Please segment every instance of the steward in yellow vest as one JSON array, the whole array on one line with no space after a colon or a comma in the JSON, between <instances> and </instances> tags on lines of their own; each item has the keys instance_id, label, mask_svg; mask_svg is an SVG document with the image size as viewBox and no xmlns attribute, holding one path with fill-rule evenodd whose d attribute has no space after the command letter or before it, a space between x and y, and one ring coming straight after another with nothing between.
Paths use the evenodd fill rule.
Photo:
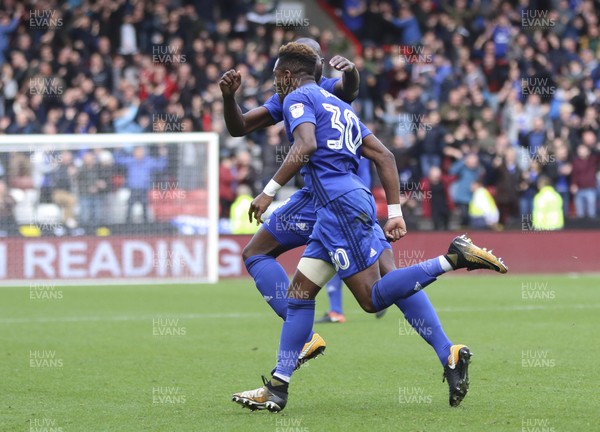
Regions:
<instances>
[{"instance_id":1,"label":"steward in yellow vest","mask_svg":"<svg viewBox=\"0 0 600 432\"><path fill-rule=\"evenodd\" d=\"M257 232L259 228L255 222L249 222L248 212L251 203L253 199L250 188L245 185L240 185L237 189L237 197L230 208L230 225L232 234L253 234Z\"/></svg>"},{"instance_id":2,"label":"steward in yellow vest","mask_svg":"<svg viewBox=\"0 0 600 432\"><path fill-rule=\"evenodd\" d=\"M538 177L538 185L539 191L535 196L533 202L533 211L532 216L533 228L536 230L558 230L564 228L563 201L561 196L553 187L550 179L545 176Z\"/></svg>"},{"instance_id":3,"label":"steward in yellow vest","mask_svg":"<svg viewBox=\"0 0 600 432\"><path fill-rule=\"evenodd\" d=\"M484 187L480 181L475 181L471 187L473 194L469 206L469 225L473 228L483 229L497 226L499 219L499 212L497 206L493 197L488 190Z\"/></svg>"}]
</instances>

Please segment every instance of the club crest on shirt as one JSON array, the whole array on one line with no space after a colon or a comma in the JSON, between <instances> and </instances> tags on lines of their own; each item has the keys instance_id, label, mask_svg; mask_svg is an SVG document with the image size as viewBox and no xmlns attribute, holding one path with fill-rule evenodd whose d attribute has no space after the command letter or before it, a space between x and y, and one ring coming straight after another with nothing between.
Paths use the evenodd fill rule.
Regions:
<instances>
[{"instance_id":1,"label":"club crest on shirt","mask_svg":"<svg viewBox=\"0 0 600 432\"><path fill-rule=\"evenodd\" d=\"M304 113L304 104L302 103L297 103L290 106L290 112L293 118L297 118L301 117Z\"/></svg>"}]
</instances>

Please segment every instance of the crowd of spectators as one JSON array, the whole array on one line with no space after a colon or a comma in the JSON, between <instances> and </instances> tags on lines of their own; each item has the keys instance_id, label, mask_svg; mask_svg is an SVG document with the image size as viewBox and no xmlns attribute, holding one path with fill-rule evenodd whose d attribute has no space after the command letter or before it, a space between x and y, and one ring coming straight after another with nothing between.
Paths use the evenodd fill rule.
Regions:
<instances>
[{"instance_id":1,"label":"crowd of spectators","mask_svg":"<svg viewBox=\"0 0 600 432\"><path fill-rule=\"evenodd\" d=\"M540 179L560 194L565 218L597 218L600 189L598 179L600 84L600 2L587 0L509 1L490 0L422 1L332 0L328 2L361 45L354 51L343 34L311 25L279 26L273 10L279 5L259 0L179 0L23 1L0 0L0 134L133 133L164 131L215 131L221 136L220 215L226 218L239 190L256 194L274 173L289 147L281 124L243 138L231 138L225 127L218 81L222 73L235 67L244 78L237 98L244 111L260 105L272 95L272 66L279 46L301 35L318 39L326 59L341 53L354 62L361 76L360 94L354 105L360 116L395 154L408 213L430 215L436 229L447 229L455 213L460 224L468 224L474 191L481 186L490 192L499 212L497 226L518 223L532 213ZM0 174L7 187L15 187L15 181L36 171L17 153L0 153ZM72 166L101 163L100 152L74 152ZM75 218L72 202L54 188L49 197L64 208L65 218ZM77 203L97 213L98 200L88 198L85 187L77 187ZM112 164L118 157L127 177L126 159L133 154L103 156ZM132 185L134 199L144 202L144 193ZM2 216L11 203L0 204ZM326 67L325 75L335 75Z\"/></svg>"},{"instance_id":2,"label":"crowd of spectators","mask_svg":"<svg viewBox=\"0 0 600 432\"><path fill-rule=\"evenodd\" d=\"M149 195L166 196L165 192L177 188L179 182L171 180L176 171L175 167L170 166L167 147L161 146L155 149L156 155L147 154L149 147L143 146L132 147L128 150L107 148L54 151L51 145L40 146L25 153L8 153L10 168L5 176L22 201L18 221L14 214L17 208L14 197L6 193L3 210L0 215L3 231L14 231L18 224L44 225L49 232L55 227L62 226L72 229L82 226L93 228L118 223L148 222ZM139 220L133 221L132 212L136 204L140 205ZM120 188L127 191L126 198L120 200L117 192ZM6 180L1 179L4 190L0 187L0 201L7 186ZM123 206L122 213L116 207L120 201ZM35 192L26 195L23 190ZM50 202L55 206L42 206ZM54 209L60 210L60 214L56 215Z\"/></svg>"},{"instance_id":3,"label":"crowd of spectators","mask_svg":"<svg viewBox=\"0 0 600 432\"><path fill-rule=\"evenodd\" d=\"M361 74L360 111L363 118L376 120L397 136L393 146L404 149L413 161L407 181L419 183L435 167L450 178L449 196L461 215L461 224L467 225L474 191L480 183L491 191L499 212L499 223L526 222L534 211L534 197L539 190L538 180L553 187L562 199L563 216L575 218L597 218L600 192L599 166L600 50L600 1L508 1L485 0L389 2L385 1L346 0L329 2L337 9L344 23L362 43L364 53L355 60Z\"/></svg>"}]
</instances>

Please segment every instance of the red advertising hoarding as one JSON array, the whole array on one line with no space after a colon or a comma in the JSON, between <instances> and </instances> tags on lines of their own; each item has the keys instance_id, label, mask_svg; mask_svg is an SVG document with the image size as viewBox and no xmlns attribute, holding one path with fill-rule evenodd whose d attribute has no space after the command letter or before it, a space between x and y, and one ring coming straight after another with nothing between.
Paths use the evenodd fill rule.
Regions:
<instances>
[{"instance_id":1,"label":"red advertising hoarding","mask_svg":"<svg viewBox=\"0 0 600 432\"><path fill-rule=\"evenodd\" d=\"M192 282L207 278L207 252L206 239L202 237L115 237L11 238L0 241L0 284L20 284L35 280L46 280L97 283L124 280L161 283ZM538 232L509 232L499 233L481 232L473 233L473 239L478 243L493 248L496 254L503 257L512 273L535 273L540 272L559 273L600 272L600 231ZM444 253L454 233L412 233L393 245L397 266L402 267L414 264L428 258ZM247 276L241 255L244 248L251 236L221 236L219 243L219 277L226 278ZM279 260L289 274L293 273L304 248L299 248L281 256Z\"/></svg>"}]
</instances>

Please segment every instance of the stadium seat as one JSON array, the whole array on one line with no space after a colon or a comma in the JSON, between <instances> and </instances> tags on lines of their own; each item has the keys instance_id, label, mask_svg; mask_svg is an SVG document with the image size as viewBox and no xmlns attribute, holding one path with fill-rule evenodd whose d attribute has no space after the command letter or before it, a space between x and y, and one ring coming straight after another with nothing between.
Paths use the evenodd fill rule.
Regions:
<instances>
[{"instance_id":1,"label":"stadium seat","mask_svg":"<svg viewBox=\"0 0 600 432\"><path fill-rule=\"evenodd\" d=\"M27 189L23 192L25 192L25 201L34 206L38 204L39 203L40 195L40 191L37 189Z\"/></svg>"},{"instance_id":2,"label":"stadium seat","mask_svg":"<svg viewBox=\"0 0 600 432\"><path fill-rule=\"evenodd\" d=\"M19 225L28 224L32 223L32 217L35 213L35 207L26 202L22 202L16 204L13 210L13 215L14 213L15 220Z\"/></svg>"},{"instance_id":3,"label":"stadium seat","mask_svg":"<svg viewBox=\"0 0 600 432\"><path fill-rule=\"evenodd\" d=\"M14 199L17 204L22 202L25 200L26 196L25 191L21 189L13 188L11 189L10 190L10 196Z\"/></svg>"},{"instance_id":4,"label":"stadium seat","mask_svg":"<svg viewBox=\"0 0 600 432\"><path fill-rule=\"evenodd\" d=\"M36 213L35 221L38 223L48 224L48 225L61 223L63 219L62 211L60 207L55 204L48 203L46 204L40 204L37 206Z\"/></svg>"}]
</instances>

